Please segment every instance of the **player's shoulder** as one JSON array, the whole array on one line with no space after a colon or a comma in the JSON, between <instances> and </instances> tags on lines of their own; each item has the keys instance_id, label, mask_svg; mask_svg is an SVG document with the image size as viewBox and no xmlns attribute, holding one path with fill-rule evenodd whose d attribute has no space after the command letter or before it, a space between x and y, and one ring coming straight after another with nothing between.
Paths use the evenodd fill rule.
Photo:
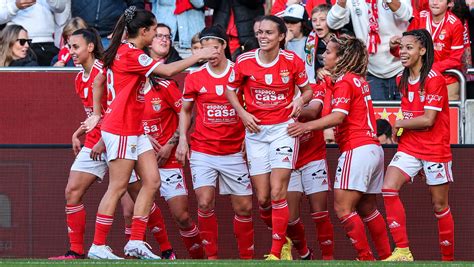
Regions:
<instances>
[{"instance_id":1,"label":"player's shoulder","mask_svg":"<svg viewBox=\"0 0 474 267\"><path fill-rule=\"evenodd\" d=\"M448 12L446 22L454 26L461 26L462 28L462 23L460 19L450 12Z\"/></svg>"},{"instance_id":2,"label":"player's shoulder","mask_svg":"<svg viewBox=\"0 0 474 267\"><path fill-rule=\"evenodd\" d=\"M95 60L93 65L93 69L100 72L101 74L104 70L104 67L102 62L99 60Z\"/></svg>"},{"instance_id":3,"label":"player's shoulder","mask_svg":"<svg viewBox=\"0 0 474 267\"><path fill-rule=\"evenodd\" d=\"M237 57L236 62L237 64L241 64L249 60L256 60L256 53L257 49L256 49L243 53Z\"/></svg>"},{"instance_id":4,"label":"player's shoulder","mask_svg":"<svg viewBox=\"0 0 474 267\"><path fill-rule=\"evenodd\" d=\"M206 71L206 64L208 63L204 64L197 68L190 71L188 75L189 76L194 76L199 74L203 72L204 71Z\"/></svg>"},{"instance_id":5,"label":"player's shoulder","mask_svg":"<svg viewBox=\"0 0 474 267\"><path fill-rule=\"evenodd\" d=\"M76 83L81 81L84 73L84 69L80 69L82 70L78 72L75 78L75 81Z\"/></svg>"},{"instance_id":6,"label":"player's shoulder","mask_svg":"<svg viewBox=\"0 0 474 267\"><path fill-rule=\"evenodd\" d=\"M280 58L281 58L285 59L289 61L293 61L295 58L299 58L298 57L295 52L289 50L285 50L281 49L279 54Z\"/></svg>"}]
</instances>

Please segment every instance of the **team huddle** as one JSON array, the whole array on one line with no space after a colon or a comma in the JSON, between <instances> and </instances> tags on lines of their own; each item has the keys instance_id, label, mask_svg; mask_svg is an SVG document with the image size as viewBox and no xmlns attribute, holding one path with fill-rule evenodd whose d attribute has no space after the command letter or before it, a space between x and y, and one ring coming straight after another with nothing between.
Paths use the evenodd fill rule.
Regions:
<instances>
[{"instance_id":1,"label":"team huddle","mask_svg":"<svg viewBox=\"0 0 474 267\"><path fill-rule=\"evenodd\" d=\"M360 40L345 34L330 39L323 56L325 69L331 74L325 79L310 83L303 61L293 52L282 49L287 31L284 21L274 16L262 17L256 36L260 48L241 54L235 63L229 60L228 38L220 26L210 26L200 33L201 50L186 59L168 64L159 63L146 52L152 48L158 23L152 13L132 7L127 9L116 25L110 47L104 53L96 33L90 29L77 30L70 38L71 54L75 64L84 67L76 79L76 91L82 100L88 118L73 134L73 148L76 155L66 189L66 212L70 249L65 255L50 259L77 259L85 257L84 231L86 220L82 198L92 183L109 172L109 186L98 207L93 243L86 256L93 259L121 259L105 243L112 225L117 204L121 202L124 210L134 216L126 222L128 241L123 252L127 256L143 259L160 259L143 239L148 228L159 243L163 258L175 259L160 209L154 202L156 191L165 199L190 257L194 259L218 259L218 224L214 209L217 184L219 194L229 195L234 211L233 229L238 246L238 254L241 259L254 259L254 228L252 214L252 198L255 193L258 201L260 217L271 231L272 244L266 260L292 260L293 245L303 260L315 259L313 251L308 247L299 207L303 193L308 198L323 261L334 259L334 232L327 206L328 193L334 188L334 211L357 253L357 260L375 260L365 232L367 227L380 260L393 261L414 261L408 242L404 207L399 197L401 186L417 177L424 176L430 188L435 215L438 220L441 260L454 261L454 223L448 204L449 184L452 180L447 85L442 75L432 67L434 55L431 35L425 30L415 30L405 33L401 39L399 53L404 70L397 79L404 119L396 122L395 129L399 143L398 151L384 174L384 152L376 136L376 126L369 85L366 79L368 60L367 46ZM333 128L341 152L332 186L328 170L323 129ZM198 207L197 225L190 214L183 165L189 161ZM199 62L207 62L186 75L183 93L170 77ZM387 216L386 221L377 209L376 196L382 192ZM389 242L387 225L395 243L393 252ZM86 138L82 148L78 137L84 134Z\"/></svg>"}]
</instances>

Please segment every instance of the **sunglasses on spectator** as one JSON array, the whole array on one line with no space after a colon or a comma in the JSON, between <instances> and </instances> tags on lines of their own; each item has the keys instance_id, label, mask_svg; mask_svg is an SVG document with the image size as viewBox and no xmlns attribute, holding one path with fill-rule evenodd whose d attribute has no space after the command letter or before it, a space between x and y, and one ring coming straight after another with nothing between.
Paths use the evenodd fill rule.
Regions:
<instances>
[{"instance_id":1,"label":"sunglasses on spectator","mask_svg":"<svg viewBox=\"0 0 474 267\"><path fill-rule=\"evenodd\" d=\"M32 39L28 39L20 38L21 39L17 39L17 42L18 40L21 46L25 46L26 43L31 44Z\"/></svg>"},{"instance_id":2,"label":"sunglasses on spectator","mask_svg":"<svg viewBox=\"0 0 474 267\"><path fill-rule=\"evenodd\" d=\"M163 39L170 40L171 40L172 36L173 35L167 34L169 35L163 34L157 34L156 37L157 38L161 40Z\"/></svg>"}]
</instances>

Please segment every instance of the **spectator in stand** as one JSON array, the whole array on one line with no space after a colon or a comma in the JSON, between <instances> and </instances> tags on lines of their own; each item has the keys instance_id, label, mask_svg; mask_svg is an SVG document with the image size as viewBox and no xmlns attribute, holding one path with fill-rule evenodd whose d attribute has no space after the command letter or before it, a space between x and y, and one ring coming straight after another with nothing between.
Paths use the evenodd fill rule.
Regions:
<instances>
[{"instance_id":1,"label":"spectator in stand","mask_svg":"<svg viewBox=\"0 0 474 267\"><path fill-rule=\"evenodd\" d=\"M153 41L151 46L149 50L150 56L159 62L162 63L168 64L182 59L179 54L176 50L171 44L172 36L170 27L162 23L157 23L157 34Z\"/></svg>"},{"instance_id":2,"label":"spectator in stand","mask_svg":"<svg viewBox=\"0 0 474 267\"><path fill-rule=\"evenodd\" d=\"M70 53L70 47L68 42L70 37L76 30L89 28L87 24L82 18L78 17L74 17L67 22L63 30L62 35L62 46L58 54L52 60L51 65L58 67L73 67L75 66Z\"/></svg>"},{"instance_id":3,"label":"spectator in stand","mask_svg":"<svg viewBox=\"0 0 474 267\"><path fill-rule=\"evenodd\" d=\"M38 66L33 53L30 48L31 39L29 39L27 31L22 26L18 25L9 25L3 29L0 34L0 67L17 66Z\"/></svg>"},{"instance_id":4,"label":"spectator in stand","mask_svg":"<svg viewBox=\"0 0 474 267\"><path fill-rule=\"evenodd\" d=\"M311 30L309 24L308 16L303 6L299 4L294 4L287 7L284 12L282 18L285 22L287 28L287 32L285 42L285 48L296 53L303 61L305 57L305 46L308 34Z\"/></svg>"},{"instance_id":5,"label":"spectator in stand","mask_svg":"<svg viewBox=\"0 0 474 267\"><path fill-rule=\"evenodd\" d=\"M293 4L301 4L304 2L301 0L275 0L272 6L271 13L272 15L281 16L286 8L287 7ZM312 10L316 7L323 4L330 6L334 5L336 2L336 0L309 0L305 1L305 6L307 14L311 14Z\"/></svg>"},{"instance_id":6,"label":"spectator in stand","mask_svg":"<svg viewBox=\"0 0 474 267\"><path fill-rule=\"evenodd\" d=\"M474 52L474 42L471 41L471 37L474 36L474 0L465 0L465 3L469 10L469 18L467 19L469 28L469 34L470 48L472 52L473 50ZM467 86L467 98L472 99L474 98L474 75L472 74L468 74L470 75L466 75L467 81L468 79ZM471 62L474 62L474 58L473 55L474 53L471 52L470 59L471 57Z\"/></svg>"},{"instance_id":7,"label":"spectator in stand","mask_svg":"<svg viewBox=\"0 0 474 267\"><path fill-rule=\"evenodd\" d=\"M66 6L66 2L71 0L0 0L0 24L7 23L15 24L23 26L28 32L32 39L31 48L35 53L39 65L44 66L49 66L53 57L57 54L59 50L54 44L54 40L53 35L55 31L55 25L54 14L57 13L63 12Z\"/></svg>"},{"instance_id":8,"label":"spectator in stand","mask_svg":"<svg viewBox=\"0 0 474 267\"><path fill-rule=\"evenodd\" d=\"M409 0L385 0L381 1L373 0L362 1L356 0L337 0L337 4L332 7L327 16L327 23L330 28L335 29L340 29L351 21L356 37L364 41L368 49L369 55L368 75L367 76L371 89L371 94L372 100L392 100L400 98L397 88L395 78L398 73L403 69L400 60L391 55L389 44L391 35L401 35L407 28L412 17L412 7Z\"/></svg>"},{"instance_id":9,"label":"spectator in stand","mask_svg":"<svg viewBox=\"0 0 474 267\"><path fill-rule=\"evenodd\" d=\"M191 40L194 34L198 33L205 27L204 16L204 0L152 0L152 11L155 15L158 22L165 22L170 27L172 36L176 39L171 41L176 41L176 46L179 51L184 50L185 53L191 49Z\"/></svg>"},{"instance_id":10,"label":"spectator in stand","mask_svg":"<svg viewBox=\"0 0 474 267\"><path fill-rule=\"evenodd\" d=\"M109 47L110 39L116 23L127 7L136 6L137 9L144 9L144 0L72 0L71 12L73 17L80 17L85 20L88 25L97 29L101 37L104 48Z\"/></svg>"},{"instance_id":11,"label":"spectator in stand","mask_svg":"<svg viewBox=\"0 0 474 267\"><path fill-rule=\"evenodd\" d=\"M388 121L384 119L378 119L376 120L377 128L377 134L376 134L381 144L393 144L395 143L392 138L392 126L389 121Z\"/></svg>"},{"instance_id":12,"label":"spectator in stand","mask_svg":"<svg viewBox=\"0 0 474 267\"><path fill-rule=\"evenodd\" d=\"M258 47L258 44L256 40L254 30L253 32L254 19L264 15L264 0L205 0L205 6L214 9L213 18L213 24L219 24L225 29L227 29L227 34L229 37L229 46L232 56L232 60L235 61L236 57L243 52L249 51Z\"/></svg>"}]
</instances>

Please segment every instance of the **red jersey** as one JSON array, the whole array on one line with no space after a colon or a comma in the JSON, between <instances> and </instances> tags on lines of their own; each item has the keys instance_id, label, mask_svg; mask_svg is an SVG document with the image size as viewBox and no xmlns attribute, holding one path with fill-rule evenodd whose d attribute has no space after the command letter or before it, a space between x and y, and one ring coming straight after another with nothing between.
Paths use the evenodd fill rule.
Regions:
<instances>
[{"instance_id":1,"label":"red jersey","mask_svg":"<svg viewBox=\"0 0 474 267\"><path fill-rule=\"evenodd\" d=\"M95 61L88 76L86 77L83 69L77 74L75 81L75 87L77 95L80 97L86 113L87 117L91 116L93 113L93 83L96 76L103 73L102 64L100 61L96 60ZM95 144L100 140L101 136L100 127L99 123L93 130L86 134L84 145L86 147L92 149ZM103 114L107 105L107 94L103 94L102 101L102 106L103 108L101 113Z\"/></svg>"},{"instance_id":2,"label":"red jersey","mask_svg":"<svg viewBox=\"0 0 474 267\"><path fill-rule=\"evenodd\" d=\"M212 155L227 155L240 152L245 133L244 126L236 111L229 102L225 96L225 92L229 77L233 69L233 63L228 59L226 70L221 74L215 74L206 63L198 69L190 73L185 79L185 87L183 97L183 101L194 101L196 105L197 109L195 124L195 129L191 136L191 146L192 150Z\"/></svg>"},{"instance_id":3,"label":"red jersey","mask_svg":"<svg viewBox=\"0 0 474 267\"><path fill-rule=\"evenodd\" d=\"M447 11L444 18L439 24L435 24L432 20L432 13L428 10L424 10L415 16L409 26L408 30L421 29L426 29L432 36L434 47L434 66L438 71L443 72L448 69L457 69L461 70L462 66L461 60L464 52L464 40L463 38L464 28L460 20L454 15L451 12ZM451 84L458 81L454 76L446 75L446 83Z\"/></svg>"},{"instance_id":4,"label":"red jersey","mask_svg":"<svg viewBox=\"0 0 474 267\"><path fill-rule=\"evenodd\" d=\"M280 50L279 54L274 61L268 64L262 63L258 57L259 49L244 53L238 57L233 73L230 75L228 88L232 90L242 87L244 93L247 111L257 117L262 125L268 125L282 123L288 121L292 110L291 108L287 109L286 106L292 102L295 94L295 86L303 87L308 83L308 79L303 61L292 51Z\"/></svg>"},{"instance_id":5,"label":"red jersey","mask_svg":"<svg viewBox=\"0 0 474 267\"><path fill-rule=\"evenodd\" d=\"M326 158L326 145L323 134L323 130L311 131L299 137L300 144L299 147L298 158L296 164L296 169L300 168L312 161L321 160ZM313 99L309 102L317 101L324 105L325 94L325 90L323 86L312 85L313 93ZM321 111L317 118L318 120L321 116ZM304 122L306 120L299 120Z\"/></svg>"},{"instance_id":6,"label":"red jersey","mask_svg":"<svg viewBox=\"0 0 474 267\"><path fill-rule=\"evenodd\" d=\"M112 66L107 69L107 85L108 93L113 99L106 112L101 129L113 134L125 136L136 136L144 133L142 121L145 100L144 91L146 79L159 64L147 55L140 49L136 48L132 43L121 43Z\"/></svg>"},{"instance_id":7,"label":"red jersey","mask_svg":"<svg viewBox=\"0 0 474 267\"><path fill-rule=\"evenodd\" d=\"M420 93L420 84L418 80L416 83L408 83L408 88L407 95L402 95L401 104L404 119L411 119L423 115L426 109L436 110L438 112L433 126L423 130L414 130L404 129L403 133L400 138L397 151L401 151L420 159L433 162L446 162L451 161L452 157L450 147L450 128L449 105L447 87L442 75L438 71L431 70L425 81L424 91ZM397 83L400 83L400 74L397 78Z\"/></svg>"},{"instance_id":8,"label":"red jersey","mask_svg":"<svg viewBox=\"0 0 474 267\"><path fill-rule=\"evenodd\" d=\"M165 145L175 132L178 127L179 121L179 115L182 105L182 95L175 81L162 79L156 79L154 87L148 86L145 92L145 107L143 115L143 126L145 134L149 135L155 139L161 146ZM168 160L161 168L182 168L175 156L176 147L174 147Z\"/></svg>"},{"instance_id":9,"label":"red jersey","mask_svg":"<svg viewBox=\"0 0 474 267\"><path fill-rule=\"evenodd\" d=\"M375 116L371 99L369 85L366 80L362 77L352 73L347 73L339 78L334 85L333 91L332 108L332 112L338 111L347 115L342 124L336 126L335 137L341 151L342 152L354 149L361 146L371 144L379 144L376 134L376 123Z\"/></svg>"}]
</instances>

